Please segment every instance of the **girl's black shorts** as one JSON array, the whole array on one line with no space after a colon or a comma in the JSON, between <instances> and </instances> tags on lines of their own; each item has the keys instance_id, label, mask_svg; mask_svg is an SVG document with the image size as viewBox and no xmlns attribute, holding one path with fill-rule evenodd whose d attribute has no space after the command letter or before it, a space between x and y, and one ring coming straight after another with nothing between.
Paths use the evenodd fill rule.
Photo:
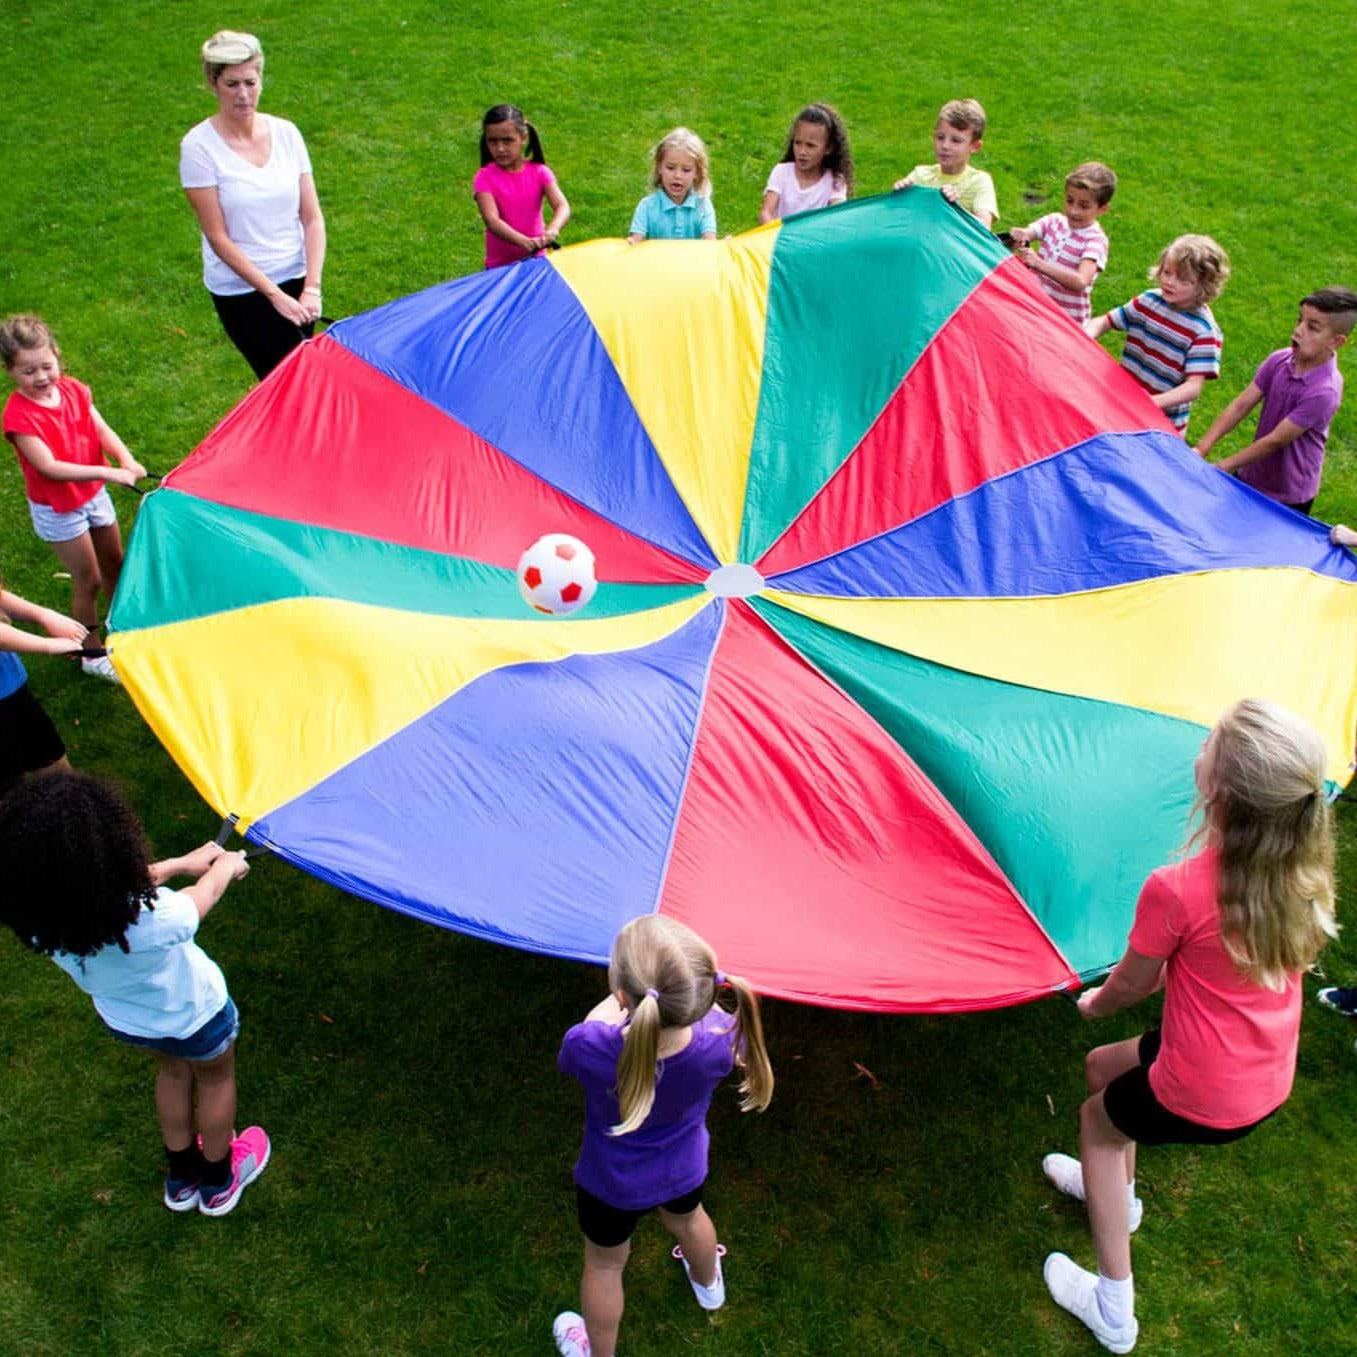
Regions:
<instances>
[{"instance_id":1,"label":"girl's black shorts","mask_svg":"<svg viewBox=\"0 0 1357 1357\"><path fill-rule=\"evenodd\" d=\"M612 1206L577 1185L576 1190L578 1218L581 1231L590 1242L601 1248L617 1247L629 1240L638 1221L654 1207L637 1210L626 1210ZM689 1215L701 1205L704 1183L681 1197L657 1204L660 1208L673 1215Z\"/></svg>"},{"instance_id":2,"label":"girl's black shorts","mask_svg":"<svg viewBox=\"0 0 1357 1357\"><path fill-rule=\"evenodd\" d=\"M1121 1134L1142 1145L1186 1144L1226 1144L1243 1138L1275 1112L1245 1126L1223 1129L1197 1123L1167 1110L1157 1099L1149 1083L1148 1072L1160 1049L1161 1033L1156 1028L1142 1035L1138 1052L1140 1064L1108 1084L1104 1092L1104 1106L1109 1119Z\"/></svg>"},{"instance_id":3,"label":"girl's black shorts","mask_svg":"<svg viewBox=\"0 0 1357 1357\"><path fill-rule=\"evenodd\" d=\"M45 711L25 683L13 693L0 700L0 796L25 774L45 768L63 757L66 752L62 739Z\"/></svg>"}]
</instances>

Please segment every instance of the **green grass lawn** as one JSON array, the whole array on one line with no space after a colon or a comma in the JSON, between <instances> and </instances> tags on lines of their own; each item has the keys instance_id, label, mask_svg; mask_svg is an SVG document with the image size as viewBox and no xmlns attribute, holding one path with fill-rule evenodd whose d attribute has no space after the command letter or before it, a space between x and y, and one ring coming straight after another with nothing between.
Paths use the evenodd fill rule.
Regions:
<instances>
[{"instance_id":1,"label":"green grass lawn","mask_svg":"<svg viewBox=\"0 0 1357 1357\"><path fill-rule=\"evenodd\" d=\"M1299 295L1327 282L1357 283L1349 61L1357 11L1312 0L1124 6L726 3L637 7L613 0L258 2L230 12L198 0L3 2L0 47L7 78L0 309L42 312L107 418L155 472L169 471L248 389L249 370L221 334L199 279L196 227L176 181L178 137L212 108L195 64L198 44L224 23L255 29L269 54L263 108L294 119L308 138L331 236L325 309L341 317L479 266L482 236L470 194L481 111L506 98L526 107L575 211L566 240L624 233L658 135L684 121L709 141L722 232L754 226L765 176L801 103L830 98L848 119L863 194L928 158L935 108L948 96L979 96L992 120L979 163L994 174L1006 225L1057 206L1065 170L1095 156L1120 173L1098 310L1130 297L1163 243L1188 229L1213 233L1230 251L1236 272L1216 310L1226 335L1224 372L1193 416L1197 433L1289 332ZM103 1037L87 1001L52 968L0 937L0 1354L525 1354L550 1351L550 1318L574 1299L579 1255L569 1177L580 1123L577 1094L553 1069L558 1035L600 996L599 972L448 935L346 897L266 859L213 916L203 934L242 1008L241 1117L269 1128L277 1153L266 1175L227 1220L172 1216L158 1205L160 1157L147 1060ZM726 1095L713 1113L712 1211L729 1246L730 1304L711 1322L697 1309L654 1224L641 1227L629 1277L624 1354L1090 1354L1094 1340L1046 1299L1039 1266L1051 1247L1093 1261L1082 1211L1047 1190L1038 1167L1043 1151L1075 1148L1083 1050L1152 1023L1154 1006L1089 1027L1055 1001L969 1018L877 1018L769 1004L767 1019L779 1090L767 1115L743 1118ZM1146 1221L1134 1244L1143 1353L1323 1352L1357 1331L1353 1126L1357 1123L1357 1028L1307 1006L1295 1096L1271 1126L1234 1148L1142 1154ZM79 766L120 779L165 854L201 842L217 825L118 691L37 660L29 672ZM69 590L29 527L17 468L0 465L0 569L17 593L64 608ZM1357 399L1335 421L1318 515L1357 523ZM1333 980L1357 984L1357 944L1345 940L1323 959ZM1357 813L1339 812L1344 880L1357 876Z\"/></svg>"}]
</instances>

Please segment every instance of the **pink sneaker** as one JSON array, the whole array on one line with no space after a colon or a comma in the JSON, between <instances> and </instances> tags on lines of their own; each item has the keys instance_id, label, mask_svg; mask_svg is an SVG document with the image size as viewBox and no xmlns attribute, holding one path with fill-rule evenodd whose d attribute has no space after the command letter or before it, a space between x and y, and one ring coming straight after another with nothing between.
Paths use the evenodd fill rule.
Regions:
<instances>
[{"instance_id":1,"label":"pink sneaker","mask_svg":"<svg viewBox=\"0 0 1357 1357\"><path fill-rule=\"evenodd\" d=\"M576 1312L566 1311L558 1315L553 1324L553 1336L559 1353L564 1357L590 1357L591 1348L586 1328L582 1316Z\"/></svg>"},{"instance_id":2,"label":"pink sneaker","mask_svg":"<svg viewBox=\"0 0 1357 1357\"><path fill-rule=\"evenodd\" d=\"M216 1188L200 1185L199 1211L210 1216L219 1216L229 1213L235 1206L245 1187L255 1180L267 1165L271 1152L271 1142L261 1127L251 1126L231 1142L231 1177L225 1185Z\"/></svg>"}]
</instances>

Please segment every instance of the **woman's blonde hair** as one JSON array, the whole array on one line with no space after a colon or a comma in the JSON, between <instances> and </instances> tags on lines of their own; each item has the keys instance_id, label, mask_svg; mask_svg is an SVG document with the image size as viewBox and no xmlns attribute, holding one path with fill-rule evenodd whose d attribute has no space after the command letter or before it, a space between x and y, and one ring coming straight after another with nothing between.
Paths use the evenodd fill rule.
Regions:
<instances>
[{"instance_id":1,"label":"woman's blonde hair","mask_svg":"<svg viewBox=\"0 0 1357 1357\"><path fill-rule=\"evenodd\" d=\"M1311 966L1328 939L1338 935L1334 915L1334 844L1330 810L1325 797L1326 750L1321 736L1303 720L1272 701L1243 700L1226 713L1209 734L1197 762L1198 808L1204 821L1190 842L1210 841L1220 846L1219 899L1222 941L1233 962L1253 981L1277 992L1285 988L1289 975Z\"/></svg>"},{"instance_id":2,"label":"woman's blonde hair","mask_svg":"<svg viewBox=\"0 0 1357 1357\"><path fill-rule=\"evenodd\" d=\"M771 1098L775 1081L765 1046L758 997L741 977L721 975L712 948L688 926L667 917L649 914L629 921L613 942L609 971L609 987L626 995L631 1013L617 1067L617 1091L622 1119L611 1133L624 1135L643 1125L654 1104L660 1033L666 1028L688 1026L702 1019L728 990L734 997L735 1062L745 1071L740 1088L742 1111L765 1110Z\"/></svg>"},{"instance_id":3,"label":"woman's blonde hair","mask_svg":"<svg viewBox=\"0 0 1357 1357\"><path fill-rule=\"evenodd\" d=\"M707 148L699 136L686 127L678 127L669 132L651 149L652 163L649 179L652 188L660 187L660 166L665 155L675 152L690 155L696 163L696 173L691 191L709 198L713 195Z\"/></svg>"},{"instance_id":4,"label":"woman's blonde hair","mask_svg":"<svg viewBox=\"0 0 1357 1357\"><path fill-rule=\"evenodd\" d=\"M227 67L255 61L262 75L264 64L264 56L259 39L251 33L228 30L223 30L214 34L203 45L200 53L203 70L209 87L215 86L217 79Z\"/></svg>"}]
</instances>

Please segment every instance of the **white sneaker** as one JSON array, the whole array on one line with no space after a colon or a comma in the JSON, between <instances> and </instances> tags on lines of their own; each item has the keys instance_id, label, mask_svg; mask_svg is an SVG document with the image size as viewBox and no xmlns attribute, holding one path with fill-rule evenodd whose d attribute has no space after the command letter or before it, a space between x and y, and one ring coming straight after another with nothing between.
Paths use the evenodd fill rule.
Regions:
<instances>
[{"instance_id":1,"label":"white sneaker","mask_svg":"<svg viewBox=\"0 0 1357 1357\"><path fill-rule=\"evenodd\" d=\"M1096 1295L1097 1275L1080 1267L1064 1253L1052 1252L1045 1260L1043 1274L1052 1298L1062 1307L1084 1323L1103 1346L1113 1353L1126 1354L1134 1348L1138 1335L1138 1322L1133 1315L1125 1325L1114 1328L1103 1319Z\"/></svg>"},{"instance_id":2,"label":"white sneaker","mask_svg":"<svg viewBox=\"0 0 1357 1357\"><path fill-rule=\"evenodd\" d=\"M578 1312L566 1311L558 1315L553 1324L553 1336L559 1353L564 1357L590 1357L591 1348L584 1320Z\"/></svg>"},{"instance_id":3,"label":"white sneaker","mask_svg":"<svg viewBox=\"0 0 1357 1357\"><path fill-rule=\"evenodd\" d=\"M1053 1153L1045 1156L1042 1162L1042 1168L1046 1177L1059 1191L1082 1202L1086 1202L1086 1197L1080 1160L1063 1153ZM1143 1218L1143 1201L1137 1197L1130 1202L1128 1213L1129 1233L1136 1233Z\"/></svg>"},{"instance_id":4,"label":"white sneaker","mask_svg":"<svg viewBox=\"0 0 1357 1357\"><path fill-rule=\"evenodd\" d=\"M121 687L122 682L108 657L104 656L82 658L81 663L82 673L98 677Z\"/></svg>"},{"instance_id":5,"label":"white sneaker","mask_svg":"<svg viewBox=\"0 0 1357 1357\"><path fill-rule=\"evenodd\" d=\"M720 1309L725 1301L725 1291L721 1259L721 1247L719 1244L714 1281L708 1286L701 1285L692 1277L688 1261L683 1255L680 1247L676 1245L672 1253L681 1263L700 1306L705 1310L712 1311Z\"/></svg>"}]
</instances>

